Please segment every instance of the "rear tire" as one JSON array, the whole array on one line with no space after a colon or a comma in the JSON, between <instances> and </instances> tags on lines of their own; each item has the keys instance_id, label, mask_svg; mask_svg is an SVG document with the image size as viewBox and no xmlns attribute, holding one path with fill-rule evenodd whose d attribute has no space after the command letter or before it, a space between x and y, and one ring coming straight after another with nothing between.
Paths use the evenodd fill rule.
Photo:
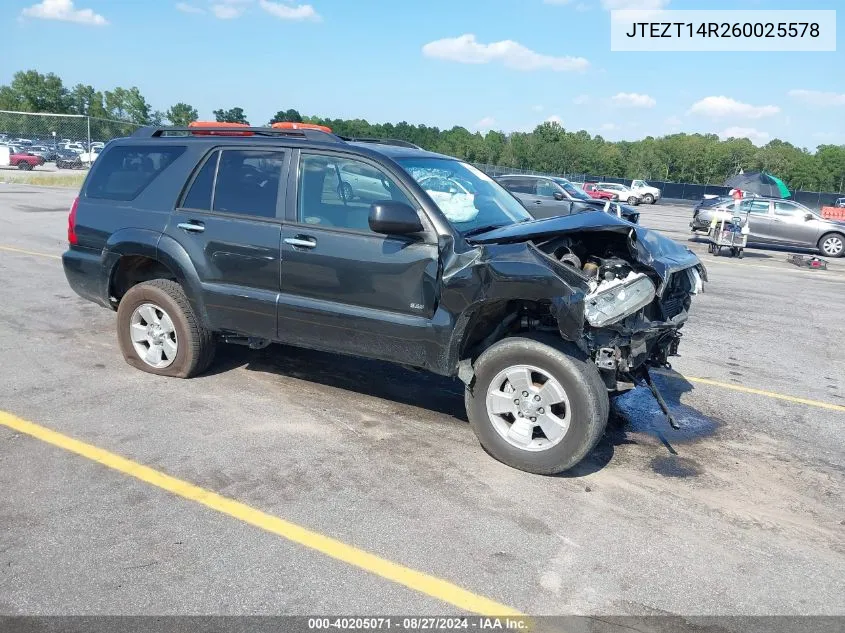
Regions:
<instances>
[{"instance_id":1,"label":"rear tire","mask_svg":"<svg viewBox=\"0 0 845 633\"><path fill-rule=\"evenodd\" d=\"M18 164L18 169L24 171L29 171L33 169L32 165L25 161L23 161Z\"/></svg>"},{"instance_id":2,"label":"rear tire","mask_svg":"<svg viewBox=\"0 0 845 633\"><path fill-rule=\"evenodd\" d=\"M845 255L845 235L834 233L830 233L823 236L819 241L818 248L822 254L829 257L838 258Z\"/></svg>"},{"instance_id":3,"label":"rear tire","mask_svg":"<svg viewBox=\"0 0 845 633\"><path fill-rule=\"evenodd\" d=\"M117 314L118 342L126 362L138 369L153 374L172 377L190 378L207 369L213 359L215 351L215 340L212 332L203 325L195 313L182 287L174 281L163 279L157 279L132 286L121 299ZM167 366L155 367L141 358L133 338L133 317L138 309L150 305L157 307L172 323L175 336L176 351L175 356Z\"/></svg>"},{"instance_id":4,"label":"rear tire","mask_svg":"<svg viewBox=\"0 0 845 633\"><path fill-rule=\"evenodd\" d=\"M575 466L593 449L605 430L609 413L609 401L606 387L594 363L573 345L547 337L509 337L487 349L474 363L475 375L473 383L465 391L465 405L470 423L481 444L493 457L514 468L533 473L550 475L565 471ZM513 404L513 412L496 413L500 406L506 409L517 399L521 404Z\"/></svg>"},{"instance_id":5,"label":"rear tire","mask_svg":"<svg viewBox=\"0 0 845 633\"><path fill-rule=\"evenodd\" d=\"M633 196L630 196L627 201L629 205L634 206L638 206L639 202L637 198Z\"/></svg>"}]
</instances>

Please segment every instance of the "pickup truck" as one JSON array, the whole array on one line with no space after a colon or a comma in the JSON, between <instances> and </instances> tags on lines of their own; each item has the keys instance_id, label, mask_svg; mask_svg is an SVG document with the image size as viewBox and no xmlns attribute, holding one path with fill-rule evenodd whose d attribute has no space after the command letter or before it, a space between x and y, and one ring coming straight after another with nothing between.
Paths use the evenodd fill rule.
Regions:
<instances>
[{"instance_id":1,"label":"pickup truck","mask_svg":"<svg viewBox=\"0 0 845 633\"><path fill-rule=\"evenodd\" d=\"M619 201L619 196L613 193L602 190L598 188L596 183L585 183L583 186L583 190L592 198L606 200Z\"/></svg>"},{"instance_id":2,"label":"pickup truck","mask_svg":"<svg viewBox=\"0 0 845 633\"><path fill-rule=\"evenodd\" d=\"M644 180L633 180L630 189L642 197L642 202L646 204L655 204L662 196L662 191L658 188L651 185Z\"/></svg>"},{"instance_id":3,"label":"pickup truck","mask_svg":"<svg viewBox=\"0 0 845 633\"><path fill-rule=\"evenodd\" d=\"M29 171L35 167L43 165L45 161L43 157L27 152L23 149L12 146L0 146L0 166L16 167L21 170Z\"/></svg>"}]
</instances>

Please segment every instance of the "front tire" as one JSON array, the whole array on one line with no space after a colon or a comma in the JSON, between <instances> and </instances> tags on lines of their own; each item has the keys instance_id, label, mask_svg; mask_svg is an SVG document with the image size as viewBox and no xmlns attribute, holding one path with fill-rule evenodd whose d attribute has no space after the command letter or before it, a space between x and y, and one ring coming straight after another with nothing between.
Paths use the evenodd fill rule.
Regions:
<instances>
[{"instance_id":1,"label":"front tire","mask_svg":"<svg viewBox=\"0 0 845 633\"><path fill-rule=\"evenodd\" d=\"M655 199L653 195L651 194L645 194L643 198L643 202L647 204L653 204L655 203Z\"/></svg>"},{"instance_id":2,"label":"front tire","mask_svg":"<svg viewBox=\"0 0 845 633\"><path fill-rule=\"evenodd\" d=\"M117 314L118 342L126 362L140 370L158 375L183 378L190 378L204 371L211 363L215 350L215 342L212 332L203 325L195 313L182 287L174 281L163 279L156 279L133 286L127 291L120 303Z\"/></svg>"},{"instance_id":3,"label":"front tire","mask_svg":"<svg viewBox=\"0 0 845 633\"><path fill-rule=\"evenodd\" d=\"M25 161L23 161L18 164L18 169L24 171L30 171L33 169L32 165Z\"/></svg>"},{"instance_id":4,"label":"front tire","mask_svg":"<svg viewBox=\"0 0 845 633\"><path fill-rule=\"evenodd\" d=\"M639 203L638 197L630 196L627 201L629 205L633 206L637 206Z\"/></svg>"},{"instance_id":5,"label":"front tire","mask_svg":"<svg viewBox=\"0 0 845 633\"><path fill-rule=\"evenodd\" d=\"M481 444L493 457L514 468L533 473L550 475L565 471L575 466L592 450L604 432L609 414L609 402L606 387L594 363L576 348L561 341L543 338L513 337L502 340L485 351L474 364L475 380L465 393L465 404L470 423Z\"/></svg>"},{"instance_id":6,"label":"front tire","mask_svg":"<svg viewBox=\"0 0 845 633\"><path fill-rule=\"evenodd\" d=\"M836 258L841 257L845 254L845 236L837 233L832 233L823 236L818 243L818 247L823 255Z\"/></svg>"}]
</instances>

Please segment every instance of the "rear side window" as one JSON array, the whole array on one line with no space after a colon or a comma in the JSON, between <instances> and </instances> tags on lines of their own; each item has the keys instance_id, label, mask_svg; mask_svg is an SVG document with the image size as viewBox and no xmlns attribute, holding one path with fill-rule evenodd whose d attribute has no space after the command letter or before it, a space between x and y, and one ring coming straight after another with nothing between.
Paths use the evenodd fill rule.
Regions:
<instances>
[{"instance_id":1,"label":"rear side window","mask_svg":"<svg viewBox=\"0 0 845 633\"><path fill-rule=\"evenodd\" d=\"M180 205L185 208L231 213L269 218L276 217L277 202L284 157L284 152L276 150L226 150L216 150L202 166Z\"/></svg>"},{"instance_id":2,"label":"rear side window","mask_svg":"<svg viewBox=\"0 0 845 633\"><path fill-rule=\"evenodd\" d=\"M85 193L88 198L125 201L136 198L160 174L186 150L185 146L167 146L163 147L141 146L116 146L102 154L97 160Z\"/></svg>"}]
</instances>

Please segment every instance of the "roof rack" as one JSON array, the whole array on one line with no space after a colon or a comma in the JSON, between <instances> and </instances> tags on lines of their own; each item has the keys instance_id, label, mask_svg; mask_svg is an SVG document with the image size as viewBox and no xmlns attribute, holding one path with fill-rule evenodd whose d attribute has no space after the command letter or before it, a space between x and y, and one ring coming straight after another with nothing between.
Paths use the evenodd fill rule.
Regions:
<instances>
[{"instance_id":1,"label":"roof rack","mask_svg":"<svg viewBox=\"0 0 845 633\"><path fill-rule=\"evenodd\" d=\"M237 136L263 136L270 137L287 136L303 138L310 140L336 143L340 143L344 140L334 134L315 129L292 129L260 127L224 126L213 126L171 127L150 126L139 128L132 136L138 138L155 138L175 136L224 136L228 137Z\"/></svg>"},{"instance_id":2,"label":"roof rack","mask_svg":"<svg viewBox=\"0 0 845 633\"><path fill-rule=\"evenodd\" d=\"M341 137L343 140L351 142L370 143L382 144L415 149L424 149L417 145L404 140L387 138L388 139L371 138L367 137L359 138L353 138Z\"/></svg>"}]
</instances>

